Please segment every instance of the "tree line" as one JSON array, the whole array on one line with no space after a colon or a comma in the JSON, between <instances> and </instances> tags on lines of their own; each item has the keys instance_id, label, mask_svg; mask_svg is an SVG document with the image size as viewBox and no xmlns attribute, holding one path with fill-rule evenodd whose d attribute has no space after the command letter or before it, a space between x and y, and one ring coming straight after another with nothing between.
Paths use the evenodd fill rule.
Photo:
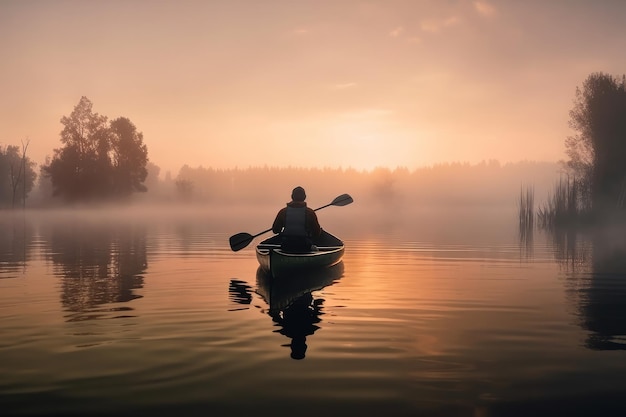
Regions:
<instances>
[{"instance_id":1,"label":"tree line","mask_svg":"<svg viewBox=\"0 0 626 417\"><path fill-rule=\"evenodd\" d=\"M120 117L110 121L107 117L94 112L89 98L82 97L71 113L61 118L60 147L54 150L53 156L40 167L39 190L45 194L50 194L65 202L89 202L110 199L127 199L134 193L147 191L148 186L160 190L164 199L213 202L275 201L280 190L289 190L298 183L321 193L331 183L335 188L360 189L374 201L401 200L403 192L417 189L422 196L436 197L451 204L464 200L464 195L471 189L476 200L494 201L493 188L481 187L481 183L499 184L507 175L491 178L499 164L492 162L475 165L468 176L470 164L444 164L410 171L404 167L391 170L383 168L361 172L351 169L260 168L220 170L209 168L183 166L175 179L167 178L163 181L158 179L159 167L148 162L148 150L143 141L143 135L127 117ZM568 159L562 164L569 177L554 195L565 196L566 202L556 201L553 207L567 207L568 212L600 213L609 210L626 210L626 77L619 78L600 72L589 75L580 88L576 89L574 105L570 112L570 125L575 134L565 139L565 151ZM27 155L28 142L21 147L15 146L0 147L0 207L14 207L24 203L36 180L35 164ZM166 186L171 186L171 192L162 192ZM540 172L546 166L538 165L536 169Z\"/></svg>"},{"instance_id":2,"label":"tree line","mask_svg":"<svg viewBox=\"0 0 626 417\"><path fill-rule=\"evenodd\" d=\"M509 206L514 204L519 183L534 183L538 196L546 195L559 175L558 163L526 161L502 164L494 159L476 164L464 163L445 163L411 170L407 168L379 168L369 171L337 168L259 167L223 169L183 166L177 176L168 183L162 181L154 188L161 189L167 187L176 200L198 203L223 204L247 204L254 207L279 204L288 201L293 188L299 184L306 189L310 205L321 204L341 193L348 192L364 206L381 206L388 207L404 205L408 211L414 205L424 206L429 205L468 206L490 205Z\"/></svg>"}]
</instances>

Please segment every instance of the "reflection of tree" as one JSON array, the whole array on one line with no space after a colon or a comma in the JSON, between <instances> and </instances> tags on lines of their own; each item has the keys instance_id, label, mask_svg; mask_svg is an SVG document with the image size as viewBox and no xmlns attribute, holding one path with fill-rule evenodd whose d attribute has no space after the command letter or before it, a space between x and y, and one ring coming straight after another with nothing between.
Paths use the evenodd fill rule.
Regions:
<instances>
[{"instance_id":1,"label":"reflection of tree","mask_svg":"<svg viewBox=\"0 0 626 417\"><path fill-rule=\"evenodd\" d=\"M66 309L77 314L72 316L68 320L84 320L98 317L98 307L104 304L126 302L142 297L133 291L143 286L143 274L147 267L145 230L127 225L122 226L100 225L102 226L84 225L69 228L67 224L55 224L48 238L50 249L49 256L55 266L54 273L61 277L61 302ZM119 311L132 310L127 307L106 309L106 311Z\"/></svg>"},{"instance_id":2,"label":"reflection of tree","mask_svg":"<svg viewBox=\"0 0 626 417\"><path fill-rule=\"evenodd\" d=\"M11 278L19 275L20 271L25 272L27 262L30 258L30 252L34 234L32 224L20 213L7 213L0 223L0 278Z\"/></svg>"},{"instance_id":3,"label":"reflection of tree","mask_svg":"<svg viewBox=\"0 0 626 417\"><path fill-rule=\"evenodd\" d=\"M558 261L567 266L570 273L567 285L574 294L581 326L590 332L586 342L587 348L599 350L626 350L626 234L620 229L611 231L594 231L588 239L571 230L552 231L555 254Z\"/></svg>"},{"instance_id":4,"label":"reflection of tree","mask_svg":"<svg viewBox=\"0 0 626 417\"><path fill-rule=\"evenodd\" d=\"M582 272L589 266L592 255L592 245L585 237L579 234L575 228L568 228L558 227L549 231L552 241L552 245L557 262L572 272Z\"/></svg>"},{"instance_id":5,"label":"reflection of tree","mask_svg":"<svg viewBox=\"0 0 626 417\"><path fill-rule=\"evenodd\" d=\"M596 233L593 240L593 259L592 266L593 270L590 285L581 292L580 310L583 327L593 333L588 338L586 344L590 349L609 350L626 350L626 236L622 229L617 233Z\"/></svg>"},{"instance_id":6,"label":"reflection of tree","mask_svg":"<svg viewBox=\"0 0 626 417\"><path fill-rule=\"evenodd\" d=\"M197 241L194 238L194 234L197 233L197 224L193 223L182 222L176 226L176 230L180 246L180 250L182 255L187 255L192 251L194 243Z\"/></svg>"}]
</instances>

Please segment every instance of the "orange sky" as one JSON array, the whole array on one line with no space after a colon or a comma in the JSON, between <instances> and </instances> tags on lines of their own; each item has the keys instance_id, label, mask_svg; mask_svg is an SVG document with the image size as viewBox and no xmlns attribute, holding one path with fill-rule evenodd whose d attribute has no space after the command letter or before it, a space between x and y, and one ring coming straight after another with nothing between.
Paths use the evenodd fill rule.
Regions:
<instances>
[{"instance_id":1,"label":"orange sky","mask_svg":"<svg viewBox=\"0 0 626 417\"><path fill-rule=\"evenodd\" d=\"M59 145L60 117L69 115L83 94L93 102L95 111L110 118L129 117L144 134L151 161L176 175L181 165L221 167L276 166L338 166L368 169L378 166L416 167L440 162L465 161L473 163L492 158L505 162L527 159L549 161L564 158L563 141L570 132L567 123L575 89L593 70L619 75L626 71L626 1L538 0L465 1L461 0L262 0L196 1L114 0L110 1L0 0L0 145L15 144L30 138L30 156L39 163Z\"/></svg>"}]
</instances>

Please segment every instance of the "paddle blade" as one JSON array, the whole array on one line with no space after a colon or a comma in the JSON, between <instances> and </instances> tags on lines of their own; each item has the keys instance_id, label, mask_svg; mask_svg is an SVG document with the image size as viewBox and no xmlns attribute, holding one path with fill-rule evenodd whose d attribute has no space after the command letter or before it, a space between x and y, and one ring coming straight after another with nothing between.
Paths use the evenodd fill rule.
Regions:
<instances>
[{"instance_id":1,"label":"paddle blade","mask_svg":"<svg viewBox=\"0 0 626 417\"><path fill-rule=\"evenodd\" d=\"M229 239L230 246L232 251L238 251L248 246L254 237L247 233L244 232L233 235Z\"/></svg>"},{"instance_id":2,"label":"paddle blade","mask_svg":"<svg viewBox=\"0 0 626 417\"><path fill-rule=\"evenodd\" d=\"M342 194L334 199L330 204L330 205L337 206L345 206L352 203L353 202L353 198L348 194Z\"/></svg>"}]
</instances>

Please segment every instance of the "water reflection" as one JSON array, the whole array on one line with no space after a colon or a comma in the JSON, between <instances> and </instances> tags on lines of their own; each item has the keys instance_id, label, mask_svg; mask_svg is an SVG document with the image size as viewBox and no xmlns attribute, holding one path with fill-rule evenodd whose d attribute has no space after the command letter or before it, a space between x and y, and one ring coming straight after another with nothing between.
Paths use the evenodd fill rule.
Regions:
<instances>
[{"instance_id":1,"label":"water reflection","mask_svg":"<svg viewBox=\"0 0 626 417\"><path fill-rule=\"evenodd\" d=\"M253 288L244 281L232 279L229 285L229 298L232 302L246 306L251 304L252 300L252 296ZM240 309L232 309L229 311L235 311ZM247 307L243 307L242 309L247 309Z\"/></svg>"},{"instance_id":2,"label":"water reflection","mask_svg":"<svg viewBox=\"0 0 626 417\"><path fill-rule=\"evenodd\" d=\"M256 293L260 295L269 307L266 311L278 328L275 332L279 333L291 339L290 343L282 346L290 347L292 359L305 359L307 347L307 337L312 335L320 328L318 324L322 321L324 299L318 296L314 296L313 293L335 283L343 276L344 266L342 262L329 268L291 276L275 278L258 268L256 276ZM229 286L229 296L231 301L243 305L250 305L252 298L252 287L240 280L232 279Z\"/></svg>"},{"instance_id":3,"label":"water reflection","mask_svg":"<svg viewBox=\"0 0 626 417\"><path fill-rule=\"evenodd\" d=\"M30 257L31 248L34 237L34 229L30 221L28 221L23 213L6 212L1 214L2 218L0 222L0 279L5 278L14 278L23 275L26 271L27 263Z\"/></svg>"},{"instance_id":4,"label":"water reflection","mask_svg":"<svg viewBox=\"0 0 626 417\"><path fill-rule=\"evenodd\" d=\"M264 272L260 267L257 271L257 291L269 306L268 314L279 328L275 331L291 339L291 343L287 345L291 350L291 358L299 360L305 358L307 347L307 336L313 335L319 328L318 323L322 321L324 299L319 297L315 298L312 293L334 283L342 277L344 268L343 262L332 267L308 273L302 273L296 276L290 276L275 278Z\"/></svg>"},{"instance_id":5,"label":"water reflection","mask_svg":"<svg viewBox=\"0 0 626 417\"><path fill-rule=\"evenodd\" d=\"M594 240L579 232L574 228L557 228L550 231L551 242L554 252L556 261L568 271L575 274L580 273L590 272L592 265L592 256Z\"/></svg>"},{"instance_id":6,"label":"water reflection","mask_svg":"<svg viewBox=\"0 0 626 417\"><path fill-rule=\"evenodd\" d=\"M520 252L520 258L524 259L529 260L533 257L534 253L534 233L535 229L531 214L530 220L526 219L524 222L524 218L520 213L520 218L518 230L518 241Z\"/></svg>"},{"instance_id":7,"label":"water reflection","mask_svg":"<svg viewBox=\"0 0 626 417\"><path fill-rule=\"evenodd\" d=\"M61 278L61 302L66 311L70 313L65 317L69 321L77 321L108 317L125 317L133 308L126 306L105 306L114 303L124 303L142 297L134 291L143 287L143 275L147 269L146 232L143 227L120 224L111 225L103 224L82 224L78 226L61 223L50 225L45 237L49 246L47 256L54 264L53 274Z\"/></svg>"},{"instance_id":8,"label":"water reflection","mask_svg":"<svg viewBox=\"0 0 626 417\"><path fill-rule=\"evenodd\" d=\"M593 235L592 268L591 284L581 290L580 299L580 308L583 327L591 332L586 342L586 346L595 350L626 350L626 236L623 230L609 230L605 231L598 231Z\"/></svg>"},{"instance_id":9,"label":"water reflection","mask_svg":"<svg viewBox=\"0 0 626 417\"><path fill-rule=\"evenodd\" d=\"M595 350L626 350L626 230L620 228L598 229L582 233L572 229L551 231L551 235L555 256L558 262L566 267L569 288L573 293L580 324L582 328L590 332L585 342L587 348Z\"/></svg>"}]
</instances>

